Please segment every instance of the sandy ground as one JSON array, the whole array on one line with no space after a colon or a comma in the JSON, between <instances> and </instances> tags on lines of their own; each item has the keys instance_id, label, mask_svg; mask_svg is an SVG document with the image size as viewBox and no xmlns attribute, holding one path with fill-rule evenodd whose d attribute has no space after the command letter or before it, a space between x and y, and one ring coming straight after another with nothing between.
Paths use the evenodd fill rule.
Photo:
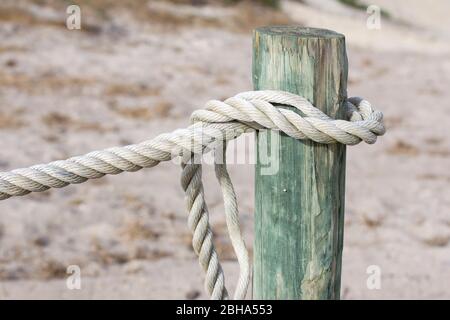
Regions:
<instances>
[{"instance_id":1,"label":"sandy ground","mask_svg":"<svg viewBox=\"0 0 450 320\"><path fill-rule=\"evenodd\" d=\"M251 29L254 24L292 23L333 29L346 34L349 57L349 95L363 95L385 114L388 132L375 146L359 145L348 150L345 243L343 262L342 295L343 299L450 298L450 199L448 195L450 184L449 92L450 68L449 20L439 17L450 8L447 1L410 1L399 1L371 1L388 10L390 19L383 17L381 30L367 30L365 12L324 1L300 3L285 1L279 14L247 6L220 8L208 6L198 9L150 1L139 8L119 8L105 18L95 10L84 10L88 27L83 31L68 31L61 22L65 15L64 8L50 6L43 8L28 2L8 1L0 5L0 169L4 171L85 153L92 150L142 141L163 132L186 126L190 113L209 99L223 98L251 88ZM203 288L203 276L191 247L179 177L180 169L172 163L164 163L153 169L106 178L67 188L0 202L0 298L56 298L60 299L95 298L179 299L206 298ZM237 264L227 237L220 196L211 167L205 169L205 187L220 256L224 260L227 282L232 288L238 271ZM253 236L253 164L233 164L230 169L239 200L243 229L250 248ZM80 265L82 276L82 290L67 290L67 265ZM372 265L380 266L381 289L367 289L367 268ZM253 153L252 138L246 138L250 145L239 144L238 152Z\"/></svg>"}]
</instances>

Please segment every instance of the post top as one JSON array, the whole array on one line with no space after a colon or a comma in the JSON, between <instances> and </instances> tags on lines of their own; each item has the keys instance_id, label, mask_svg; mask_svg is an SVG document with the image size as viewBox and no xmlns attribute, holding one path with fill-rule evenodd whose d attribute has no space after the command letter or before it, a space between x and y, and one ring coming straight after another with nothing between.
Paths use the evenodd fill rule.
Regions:
<instances>
[{"instance_id":1,"label":"post top","mask_svg":"<svg viewBox=\"0 0 450 320\"><path fill-rule=\"evenodd\" d=\"M302 38L326 38L330 39L335 38L344 38L344 35L331 30L326 29L306 27L289 25L280 25L278 26L267 26L261 27L256 29L255 32L259 34L272 35L281 35L292 36Z\"/></svg>"}]
</instances>

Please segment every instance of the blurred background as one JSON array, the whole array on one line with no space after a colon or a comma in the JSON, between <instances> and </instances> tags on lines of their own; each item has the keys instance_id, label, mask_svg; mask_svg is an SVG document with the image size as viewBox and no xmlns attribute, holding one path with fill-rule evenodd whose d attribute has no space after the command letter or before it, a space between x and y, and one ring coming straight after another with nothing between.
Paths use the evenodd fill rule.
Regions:
<instances>
[{"instance_id":1,"label":"blurred background","mask_svg":"<svg viewBox=\"0 0 450 320\"><path fill-rule=\"evenodd\" d=\"M209 99L222 99L252 88L251 77L252 29L262 25L289 24L332 29L346 35L349 59L348 94L364 97L385 114L388 133L373 146L359 145L348 149L344 256L343 261L342 299L450 298L450 136L450 92L450 2L445 0L407 0L233 1L80 0L74 3L61 0L1 0L0 8L0 171L61 159L98 149L138 142L187 125L190 113ZM172 163L164 163L152 169L88 182L82 185L0 202L0 298L74 299L81 298L194 299L207 297L203 289L203 275L193 251L179 179L180 169ZM205 169L205 187L219 254L223 260L228 284L232 289L239 269L226 233L221 195L210 167ZM253 164L236 164L229 167L237 192L244 232L251 251L253 234ZM81 271L82 290L69 290L66 285L68 265L78 265ZM77 4L81 11L81 30L67 28L67 6ZM369 266L377 266L381 272L381 287L373 290L367 286ZM237 152L250 154L254 152L251 135L249 145Z\"/></svg>"}]
</instances>

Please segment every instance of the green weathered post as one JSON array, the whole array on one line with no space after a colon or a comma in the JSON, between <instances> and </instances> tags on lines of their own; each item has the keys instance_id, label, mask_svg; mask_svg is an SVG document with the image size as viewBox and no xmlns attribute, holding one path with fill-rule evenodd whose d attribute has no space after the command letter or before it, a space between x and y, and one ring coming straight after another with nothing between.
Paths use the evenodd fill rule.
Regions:
<instances>
[{"instance_id":1,"label":"green weathered post","mask_svg":"<svg viewBox=\"0 0 450 320\"><path fill-rule=\"evenodd\" d=\"M308 141L299 141L283 134L276 140L272 134L259 133L257 137L257 162L255 176L255 226L253 295L255 299L340 299L341 260L342 254L345 187L345 168L346 146L339 144L326 145ZM347 72L347 60L344 35L328 30L287 26L257 28L254 34L253 61L253 81L255 90L273 89L282 90L301 95L332 118L344 119L343 103L346 98ZM266 148L273 151L269 158L272 170L267 169L266 159L260 160L267 152Z\"/></svg>"}]
</instances>

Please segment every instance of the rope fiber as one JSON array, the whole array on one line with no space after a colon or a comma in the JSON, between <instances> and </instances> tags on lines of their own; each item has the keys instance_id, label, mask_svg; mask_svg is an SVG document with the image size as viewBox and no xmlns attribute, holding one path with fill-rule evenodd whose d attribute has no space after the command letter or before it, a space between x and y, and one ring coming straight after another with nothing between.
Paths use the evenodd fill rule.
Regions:
<instances>
[{"instance_id":1,"label":"rope fiber","mask_svg":"<svg viewBox=\"0 0 450 320\"><path fill-rule=\"evenodd\" d=\"M186 205L189 213L188 225L193 235L192 242L194 250L205 273L205 287L212 299L228 299L229 295L225 285L225 278L213 240L208 211L204 196L201 164L196 163L195 157L211 150L225 154L227 142L246 132L265 129L277 130L297 139L306 139L325 144L338 143L354 145L362 141L371 144L376 143L377 137L385 133L382 113L373 109L368 101L358 98L350 98L343 102L348 120L333 120L301 96L281 91L251 91L241 93L224 101L213 100L206 103L205 108L194 112L191 117L192 124L187 128L160 135L153 139L138 144L95 151L82 156L0 173L0 200L55 188L61 188L71 184L77 184L109 174L118 174L125 171L132 172L155 166L161 162L181 157L182 169L181 184L186 196ZM241 232L236 196L223 156L221 161L216 161L215 166L216 175L223 194L226 221L230 239L237 257L240 269L240 275L234 295L234 299L245 299L251 276L250 259ZM296 108L299 112L277 107L275 103Z\"/></svg>"}]
</instances>

